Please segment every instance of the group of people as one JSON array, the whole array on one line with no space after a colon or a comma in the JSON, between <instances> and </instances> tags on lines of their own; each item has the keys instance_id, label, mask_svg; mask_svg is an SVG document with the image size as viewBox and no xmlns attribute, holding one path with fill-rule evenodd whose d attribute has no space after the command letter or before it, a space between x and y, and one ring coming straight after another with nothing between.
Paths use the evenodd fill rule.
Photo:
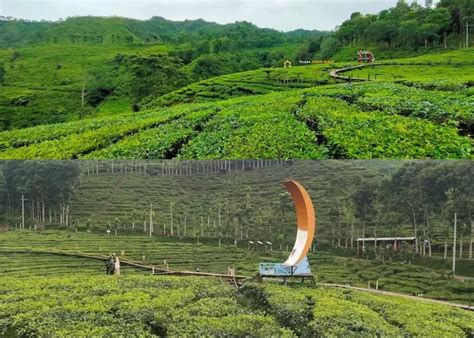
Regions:
<instances>
[{"instance_id":1,"label":"group of people","mask_svg":"<svg viewBox=\"0 0 474 338\"><path fill-rule=\"evenodd\" d=\"M375 61L375 58L372 52L371 51L367 51L359 50L358 53L358 62L361 63L370 63Z\"/></svg>"},{"instance_id":2,"label":"group of people","mask_svg":"<svg viewBox=\"0 0 474 338\"><path fill-rule=\"evenodd\" d=\"M120 275L120 261L118 257L117 257L115 253L114 252L106 262L106 274L109 275Z\"/></svg>"}]
</instances>

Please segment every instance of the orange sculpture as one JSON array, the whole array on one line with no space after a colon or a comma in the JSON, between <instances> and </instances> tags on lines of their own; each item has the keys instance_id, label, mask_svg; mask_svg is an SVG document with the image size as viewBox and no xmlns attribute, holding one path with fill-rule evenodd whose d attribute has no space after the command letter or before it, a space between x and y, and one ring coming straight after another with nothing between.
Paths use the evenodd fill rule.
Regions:
<instances>
[{"instance_id":1,"label":"orange sculpture","mask_svg":"<svg viewBox=\"0 0 474 338\"><path fill-rule=\"evenodd\" d=\"M316 215L311 198L306 190L298 182L291 180L283 181L283 184L291 194L295 205L297 221L297 235L294 246L287 260L282 264L286 266L297 266L306 256L311 247L316 229Z\"/></svg>"}]
</instances>

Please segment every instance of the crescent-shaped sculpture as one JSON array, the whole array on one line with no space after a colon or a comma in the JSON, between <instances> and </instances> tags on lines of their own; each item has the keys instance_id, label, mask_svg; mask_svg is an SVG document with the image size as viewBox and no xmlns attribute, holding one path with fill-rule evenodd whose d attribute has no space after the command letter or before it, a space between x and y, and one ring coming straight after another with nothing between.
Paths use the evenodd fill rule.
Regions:
<instances>
[{"instance_id":1,"label":"crescent-shaped sculpture","mask_svg":"<svg viewBox=\"0 0 474 338\"><path fill-rule=\"evenodd\" d=\"M307 191L298 182L291 180L283 181L283 184L291 194L295 205L297 221L297 235L294 246L287 260L282 264L285 266L297 266L306 256L311 247L316 229L316 216L312 201Z\"/></svg>"}]
</instances>

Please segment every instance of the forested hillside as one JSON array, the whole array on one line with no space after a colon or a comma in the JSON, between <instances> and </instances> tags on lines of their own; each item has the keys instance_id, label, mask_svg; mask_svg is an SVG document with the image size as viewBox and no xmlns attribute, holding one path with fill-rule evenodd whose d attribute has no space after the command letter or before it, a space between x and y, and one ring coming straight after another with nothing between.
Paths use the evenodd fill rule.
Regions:
<instances>
[{"instance_id":1,"label":"forested hillside","mask_svg":"<svg viewBox=\"0 0 474 338\"><path fill-rule=\"evenodd\" d=\"M11 129L82 119L86 117L141 111L143 107L169 93L184 88L188 85L217 76L262 68L281 67L286 59L297 65L300 60L331 59L338 61L354 61L358 49L372 49L379 60L429 53L435 50L465 47L465 23L473 14L473 7L469 0L453 1L441 1L434 9L400 1L396 6L376 14L354 14L331 33L326 32L299 30L287 32L259 28L247 22L222 25L201 20L171 21L157 16L144 21L117 17L75 17L55 22L34 22L3 17L0 21L0 130Z\"/></svg>"},{"instance_id":2,"label":"forested hillside","mask_svg":"<svg viewBox=\"0 0 474 338\"><path fill-rule=\"evenodd\" d=\"M296 50L309 39L327 34L315 31L299 31L295 33L284 33L269 29L262 29L246 22L224 25L220 25L199 20L195 21L174 22L159 18L142 21L122 18L76 17L57 22L30 22L22 20L0 20L0 130L79 119L92 115L107 115L141 110L142 103L199 80L224 74L279 65L294 55Z\"/></svg>"},{"instance_id":3,"label":"forested hillside","mask_svg":"<svg viewBox=\"0 0 474 338\"><path fill-rule=\"evenodd\" d=\"M348 49L352 51L372 49L380 59L389 55L393 58L405 55L426 53L427 50L466 47L466 24L474 19L474 5L471 0L440 0L434 8L432 5L423 7L416 1L409 4L404 0L399 0L395 7L384 10L377 14L364 14L357 12L353 13L350 18L342 23L331 36L309 44L306 50L301 51L301 57L310 58L315 52L323 58L333 58L344 61L348 54L339 53L341 49Z\"/></svg>"}]
</instances>

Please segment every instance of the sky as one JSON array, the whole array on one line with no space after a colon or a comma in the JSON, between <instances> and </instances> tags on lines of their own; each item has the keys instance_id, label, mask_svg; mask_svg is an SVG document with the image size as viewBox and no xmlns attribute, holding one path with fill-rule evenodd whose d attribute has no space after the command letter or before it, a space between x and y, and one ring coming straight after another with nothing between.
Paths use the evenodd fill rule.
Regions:
<instances>
[{"instance_id":1,"label":"sky","mask_svg":"<svg viewBox=\"0 0 474 338\"><path fill-rule=\"evenodd\" d=\"M350 17L352 12L375 13L395 5L398 0L242 0L0 0L0 15L33 20L55 20L72 16L92 15L97 16L120 16L139 19L148 19L153 16L161 16L171 20L200 19L221 23L228 23L238 21L249 21L260 27L271 28L286 31L302 28L307 29L332 30L339 24ZM425 0L417 0L422 5Z\"/></svg>"}]
</instances>

